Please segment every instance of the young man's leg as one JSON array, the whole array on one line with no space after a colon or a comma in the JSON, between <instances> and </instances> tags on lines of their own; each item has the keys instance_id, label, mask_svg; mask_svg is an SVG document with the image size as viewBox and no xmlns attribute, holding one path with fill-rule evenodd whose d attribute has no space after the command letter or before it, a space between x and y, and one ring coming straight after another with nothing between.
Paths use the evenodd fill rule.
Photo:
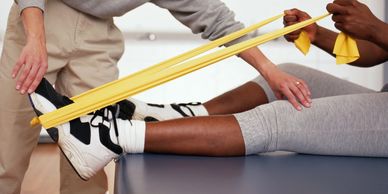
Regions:
<instances>
[{"instance_id":1,"label":"young man's leg","mask_svg":"<svg viewBox=\"0 0 388 194\"><path fill-rule=\"evenodd\" d=\"M316 107L305 109L301 112L293 111L292 106L286 101L275 102L255 109L262 109L266 110L270 107L275 106L279 113L276 115L268 113L260 116L252 110L241 114L246 116L238 116L239 125L248 125L252 124L252 127L257 127L259 134L252 134L247 130L243 130L244 142L251 142L245 145L248 153L257 153L268 149L269 133L265 130L260 132L260 128L275 128L277 124L269 122L271 119L284 118L292 119L294 114L308 118L312 115L319 115L322 111L322 117L330 113L336 114L334 117L340 118L341 111L351 111L353 106L350 102L344 103L349 96L339 96L341 95L354 94L354 103L363 98L356 95L363 92L365 96L371 95L371 99L382 94L375 94L374 91L313 69L297 65L289 64L279 65L282 70L305 80L309 83L313 93L313 97L316 98ZM146 124L145 137L145 151L156 152L162 152L185 154L228 155L242 154L241 147L240 130L233 118L229 116L220 116L216 117L205 117L189 119L184 119ZM214 107L227 107L231 104L226 102L237 102L232 104L238 104L238 97L242 97L244 92L257 91L261 97L250 96L254 100L247 104L260 104L260 100L264 99L262 92L263 89L269 100L273 102L275 98L265 81L260 77L256 82L260 87L248 83L245 85L214 99ZM353 153L350 150L352 145L341 152L340 148L339 154L372 155L383 156L374 143L371 150L376 150L376 153L362 153L362 151ZM324 126L335 121L333 120L325 123L313 120L314 128L320 130L319 126ZM225 111L220 111L217 113L238 112L244 110L237 106L237 109L228 109ZM359 131L355 131L350 127L348 127L346 133L351 134L360 135ZM296 120L302 121L298 124L302 128L310 125L301 118ZM371 120L377 119L375 123L381 127L384 125L379 118L370 117ZM337 104L338 110L331 110L330 104ZM252 149L252 142L260 144L253 147L261 147L261 149ZM333 136L338 135L336 129L333 127ZM118 142L125 143L127 138L125 138ZM346 104L346 107L342 107L338 104ZM377 101L375 107L382 103ZM383 130L379 134L384 134L387 132ZM325 142L321 143L325 148ZM236 150L232 149L228 146L238 149ZM259 124L260 118L263 122ZM282 111L282 109L287 109L287 111ZM262 120L268 118L266 122ZM208 149L213 147L218 149ZM315 153L320 153L318 149ZM268 126L261 127L263 124ZM330 98L321 98L326 96ZM128 133L127 137L132 135ZM361 145L357 143L356 147ZM223 147L227 149L219 149ZM324 151L320 152L324 155Z\"/></svg>"},{"instance_id":2,"label":"young man's leg","mask_svg":"<svg viewBox=\"0 0 388 194\"><path fill-rule=\"evenodd\" d=\"M62 69L55 84L58 91L69 96L74 96L86 91L115 80L118 78L118 72L117 63L121 56L124 50L124 41L121 33L117 27L113 24L113 19L108 19L104 20L80 13L78 13L77 25L74 28L74 52L69 59L67 66ZM60 167L61 171L61 194L103 194L108 190L106 173L101 169L94 177L88 181L81 180L61 153ZM64 4L60 0L58 3Z\"/></svg>"},{"instance_id":3,"label":"young man's leg","mask_svg":"<svg viewBox=\"0 0 388 194\"><path fill-rule=\"evenodd\" d=\"M118 142L125 152L129 154L136 145L134 141L144 143L144 152L184 154L215 156L225 156L251 154L276 151L290 151L300 153L331 155L388 157L388 127L388 121L385 117L388 113L388 93L364 93L314 99L315 107L301 111L297 111L286 101L278 101L257 107L249 111L231 116L216 116L180 119L145 124L144 130L139 122L135 121L119 129ZM143 137L132 130L145 133L144 139L135 139Z\"/></svg>"},{"instance_id":4,"label":"young man's leg","mask_svg":"<svg viewBox=\"0 0 388 194\"><path fill-rule=\"evenodd\" d=\"M128 100L133 102L134 110L134 115L130 119L139 120L147 120L145 121L159 120L159 121L185 117L199 116L216 115L232 114L246 111L261 105L277 100L270 87L264 78L259 76L253 80L212 99L202 104L165 104L161 105L149 104L132 99ZM369 89L335 77L317 70L303 66L294 64L282 64L277 66L283 71L300 78L306 81L312 93L312 98L317 98L349 94L364 93L370 93L375 91Z\"/></svg>"},{"instance_id":5,"label":"young man's leg","mask_svg":"<svg viewBox=\"0 0 388 194\"><path fill-rule=\"evenodd\" d=\"M140 153L144 152L161 153L188 154L214 156L229 156L261 153L281 150L301 153L335 155L388 157L388 133L388 121L385 117L388 113L388 93L365 93L319 98L314 100L316 107L297 112L287 101L276 101L236 115L230 115L184 118L159 122L129 121L122 117L115 118L114 115L120 115L117 108L107 108L97 112L92 116L81 117L81 122L90 123L90 129L97 137L88 149L76 140L63 136L62 141L68 143L60 143L61 148L66 150L74 158L74 153L78 153L77 159L74 164L78 166L78 161L82 161L89 168L95 170L102 166L94 166L88 165L96 156L108 163L107 156L111 159L117 158L120 153ZM102 149L109 154L95 155L91 158L87 156L98 152ZM61 131L72 130L70 125L60 125ZM44 106L36 106L38 110L44 112ZM33 100L33 104L39 104L39 100ZM83 173L81 168L77 168L81 174L88 175ZM67 144L75 144L76 146L67 146ZM79 154L85 152L90 154Z\"/></svg>"},{"instance_id":6,"label":"young man's leg","mask_svg":"<svg viewBox=\"0 0 388 194\"><path fill-rule=\"evenodd\" d=\"M309 124L301 118L306 117L311 117L310 114L320 114L314 112L329 111L324 108L327 101L333 101L322 97L326 97L362 93L373 95L375 91L366 88L319 71L299 65L291 64L283 64L278 67L288 73L303 79L309 84L312 91L315 105L311 108L306 108L300 112L293 110L291 105L285 101L274 102L276 99L268 85L264 79L260 77L254 80L255 84L251 81L244 85L222 95L204 104L210 114L209 107L213 107L219 113L224 114L238 112L243 112L244 108L266 103L266 97L272 103L255 109L260 110L267 110L273 106L279 113L275 115L268 113L258 115L258 111L251 110L237 115L244 115L242 116L237 116L239 123L245 129L247 124L251 128L264 124L271 129L277 127L276 122L268 122L272 119L283 118L294 118L290 115L300 115L299 124L299 128ZM196 119L184 120L178 120L155 123L147 123L145 151L158 152L164 152L185 154L225 155L230 155L241 154L245 152L237 152L229 148L241 148L241 144L234 144L239 142L238 139L231 140L231 138L237 138L241 135L240 128L236 127L232 118L228 116L220 117L203 117ZM267 131L262 131L258 130L243 130L244 142L251 142L246 145L248 153L256 153L261 151L257 147L263 148L264 141L269 141L270 136L266 136ZM335 104L340 104L348 97L331 97ZM219 145L217 149L211 150L207 148ZM317 121L315 126L326 125ZM194 127L189 123L196 122ZM255 149L251 148L256 141ZM352 133L352 129L348 129L348 133ZM194 146L189 148L181 145ZM284 112L280 109L288 109ZM217 135L218 133L219 138L214 139ZM236 106L229 107L231 104ZM347 108L338 108L342 110ZM199 125L198 123L203 123L203 125ZM215 150L220 152L214 153ZM251 91L255 91L256 95ZM263 120L267 117L267 121ZM225 125L222 123L229 123ZM252 152L251 149L256 150Z\"/></svg>"},{"instance_id":7,"label":"young man's leg","mask_svg":"<svg viewBox=\"0 0 388 194\"><path fill-rule=\"evenodd\" d=\"M388 121L385 117L388 113L388 93L368 93L329 97L314 100L315 107L298 112L286 101L278 101L258 107L252 110L232 116L216 116L180 119L145 124L144 152L200 155L215 156L226 156L263 153L282 150L300 153L331 155L388 157L388 127ZM124 152L129 152L135 145L128 140L134 140L133 136L138 137L136 133L128 131L133 130L144 131L136 126L141 126L133 121L128 127L120 129L118 141Z\"/></svg>"},{"instance_id":8,"label":"young man's leg","mask_svg":"<svg viewBox=\"0 0 388 194\"><path fill-rule=\"evenodd\" d=\"M236 117L239 122L244 139L247 154L280 150L312 154L357 156L365 156L388 157L388 151L386 148L388 145L388 120L385 118L388 113L388 93L366 93L362 94L354 94L338 96L326 97L313 100L314 107L298 112L294 111L285 101L278 101L258 107L252 110L242 113L236 114Z\"/></svg>"}]
</instances>

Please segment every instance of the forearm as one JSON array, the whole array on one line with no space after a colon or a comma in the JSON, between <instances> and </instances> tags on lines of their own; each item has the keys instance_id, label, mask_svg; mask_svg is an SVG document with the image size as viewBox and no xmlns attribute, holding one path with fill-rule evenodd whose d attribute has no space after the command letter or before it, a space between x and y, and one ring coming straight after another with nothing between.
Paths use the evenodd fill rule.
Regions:
<instances>
[{"instance_id":1,"label":"forearm","mask_svg":"<svg viewBox=\"0 0 388 194\"><path fill-rule=\"evenodd\" d=\"M363 40L356 40L360 55L359 59L351 63L350 64L350 65L360 67L370 67L383 63L388 60L388 52L382 48L371 42Z\"/></svg>"},{"instance_id":2,"label":"forearm","mask_svg":"<svg viewBox=\"0 0 388 194\"><path fill-rule=\"evenodd\" d=\"M21 15L22 21L24 26L25 36L26 38L25 45L20 54L19 58L12 71L12 77L16 79L16 90L19 90L21 94L25 94L26 92L31 93L35 90L37 86L46 72L48 67L47 51L46 46L44 24L43 13L41 9L36 7L29 7L22 10Z\"/></svg>"},{"instance_id":3,"label":"forearm","mask_svg":"<svg viewBox=\"0 0 388 194\"><path fill-rule=\"evenodd\" d=\"M388 51L388 39L387 35L388 31L388 24L385 23L381 21L376 27L376 29L371 29L374 33L372 38L371 39L372 42L379 46L386 51Z\"/></svg>"},{"instance_id":4,"label":"forearm","mask_svg":"<svg viewBox=\"0 0 388 194\"><path fill-rule=\"evenodd\" d=\"M40 8L30 7L29 8L25 8L21 14L22 14L22 18L25 31L25 34L27 38L27 41L36 40L38 40L43 43L45 42L45 38L44 21L43 14Z\"/></svg>"},{"instance_id":5,"label":"forearm","mask_svg":"<svg viewBox=\"0 0 388 194\"><path fill-rule=\"evenodd\" d=\"M333 53L334 46L338 33L332 31L323 27L319 26L318 25L317 30L314 40L312 40L312 44L323 50L334 57L336 56Z\"/></svg>"},{"instance_id":6,"label":"forearm","mask_svg":"<svg viewBox=\"0 0 388 194\"><path fill-rule=\"evenodd\" d=\"M268 80L270 72L277 67L256 47L254 47L241 52L238 56L240 57L245 61L251 65L253 67L267 80Z\"/></svg>"},{"instance_id":7,"label":"forearm","mask_svg":"<svg viewBox=\"0 0 388 194\"><path fill-rule=\"evenodd\" d=\"M388 54L385 50L369 41L361 40L356 39L360 55L359 59L349 64L350 65L360 67L370 67L382 63L388 59ZM333 51L336 40L338 33L334 32L330 30L319 26L317 32L315 39L312 42L313 44L326 52L334 57Z\"/></svg>"}]
</instances>

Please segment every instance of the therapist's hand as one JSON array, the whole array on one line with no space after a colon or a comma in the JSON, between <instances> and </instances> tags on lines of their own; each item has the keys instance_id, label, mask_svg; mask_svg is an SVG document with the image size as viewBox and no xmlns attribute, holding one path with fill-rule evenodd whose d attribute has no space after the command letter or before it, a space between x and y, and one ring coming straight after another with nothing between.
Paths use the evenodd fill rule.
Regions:
<instances>
[{"instance_id":1,"label":"therapist's hand","mask_svg":"<svg viewBox=\"0 0 388 194\"><path fill-rule=\"evenodd\" d=\"M12 78L17 78L16 85L16 89L20 91L21 94L25 94L26 92L31 93L35 90L38 85L46 72L48 67L48 63L46 46L44 29L43 20L43 14L41 10L37 8L25 8L22 13L23 22L25 30L26 38L27 42L22 51L17 62L14 67L12 73Z\"/></svg>"},{"instance_id":2,"label":"therapist's hand","mask_svg":"<svg viewBox=\"0 0 388 194\"><path fill-rule=\"evenodd\" d=\"M269 71L266 77L267 82L273 91L277 99L287 99L294 107L296 109L300 111L302 108L300 104L307 108L311 107L311 93L305 81L294 76L287 74L276 67Z\"/></svg>"},{"instance_id":3,"label":"therapist's hand","mask_svg":"<svg viewBox=\"0 0 388 194\"><path fill-rule=\"evenodd\" d=\"M255 46L240 53L239 56L254 67L257 71L258 70L268 83L275 95L279 99L288 99L291 104L298 110L302 109L298 101L305 107L310 107L311 99L311 93L308 87L303 80L297 78L282 71L274 64Z\"/></svg>"},{"instance_id":4,"label":"therapist's hand","mask_svg":"<svg viewBox=\"0 0 388 194\"><path fill-rule=\"evenodd\" d=\"M370 10L366 5L359 2L355 0L335 0L334 2L327 5L327 11L333 14L332 19L335 23L335 27L339 30L356 38L365 40L370 41L374 38L375 33L382 33L378 30L381 25L385 25L385 23L378 19Z\"/></svg>"},{"instance_id":5,"label":"therapist's hand","mask_svg":"<svg viewBox=\"0 0 388 194\"><path fill-rule=\"evenodd\" d=\"M307 13L300 10L294 8L294 9L284 11L285 15L283 18L283 22L285 26L289 26L303 21L307 20L311 18L311 16L307 14ZM294 42L299 36L302 30L306 32L308 35L311 42L315 41L318 28L318 25L315 23L295 31L288 34L284 36L288 42Z\"/></svg>"}]
</instances>

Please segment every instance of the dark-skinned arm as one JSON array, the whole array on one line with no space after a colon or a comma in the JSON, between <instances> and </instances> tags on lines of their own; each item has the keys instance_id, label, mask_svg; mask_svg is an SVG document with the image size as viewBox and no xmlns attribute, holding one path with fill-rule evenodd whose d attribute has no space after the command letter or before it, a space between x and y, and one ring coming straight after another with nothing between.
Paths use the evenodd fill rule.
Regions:
<instances>
[{"instance_id":1,"label":"dark-skinned arm","mask_svg":"<svg viewBox=\"0 0 388 194\"><path fill-rule=\"evenodd\" d=\"M348 33L349 31L342 29L343 23L338 23L339 19L337 12L337 8L332 8L332 3L327 6L328 11L333 13L333 19L336 23L336 27L348 34L356 38L356 39L360 54L360 58L354 62L353 61L350 65L361 67L369 67L385 62L388 58L388 54L386 50L380 44L378 45L374 42L361 39L361 37L365 37L367 35L361 35L357 36L356 34ZM312 24L302 29L308 34L308 35L312 43L313 44L321 49L334 56L332 52L334 47L335 41L338 35L339 34L316 24ZM294 24L311 18L308 14L304 12L297 9L294 9L285 11L284 23L286 26ZM286 35L285 37L288 41L292 42L298 38L301 31L299 30ZM380 31L380 34L386 34L386 32Z\"/></svg>"},{"instance_id":2,"label":"dark-skinned arm","mask_svg":"<svg viewBox=\"0 0 388 194\"><path fill-rule=\"evenodd\" d=\"M360 54L360 58L349 65L360 67L369 67L377 65L387 61L388 57L388 52L383 49L375 44L371 42L363 40L356 39L357 44ZM315 40L311 43L330 54L336 56L332 52L334 47L335 41L338 35L339 34L323 27L318 26Z\"/></svg>"},{"instance_id":3,"label":"dark-skinned arm","mask_svg":"<svg viewBox=\"0 0 388 194\"><path fill-rule=\"evenodd\" d=\"M350 64L352 65L362 67L368 67L376 65L386 61L388 58L388 38L386 35L388 32L388 25L384 22L378 19L365 4L363 4L355 0L335 0L334 2L327 5L327 10L333 14L332 19L335 23L335 27L341 31L355 38L357 42L361 57L360 59Z\"/></svg>"}]
</instances>

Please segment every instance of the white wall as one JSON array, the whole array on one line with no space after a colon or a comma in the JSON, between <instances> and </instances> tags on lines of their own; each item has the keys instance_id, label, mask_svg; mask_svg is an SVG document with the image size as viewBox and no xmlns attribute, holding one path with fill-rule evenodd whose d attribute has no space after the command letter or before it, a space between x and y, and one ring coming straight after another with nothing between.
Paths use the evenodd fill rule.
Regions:
<instances>
[{"instance_id":1,"label":"white wall","mask_svg":"<svg viewBox=\"0 0 388 194\"><path fill-rule=\"evenodd\" d=\"M7 0L5 1L1 1L0 4L0 44L0 51L2 48L2 43L7 21L9 9L13 2L12 0Z\"/></svg>"},{"instance_id":2,"label":"white wall","mask_svg":"<svg viewBox=\"0 0 388 194\"><path fill-rule=\"evenodd\" d=\"M116 23L124 32L126 39L126 51L122 59L119 63L120 75L124 76L198 46L206 42L197 36L193 36L189 30L177 22L167 11L150 4L146 4L120 18L116 18ZM203 101L243 83L254 77L258 74L240 59L234 57L224 61L188 75L166 84L138 95L141 99L154 102L189 101L194 100ZM302 64L328 72L340 77L377 90L382 86L383 72L381 66L364 70L344 65L340 66L335 65L335 60L327 54L315 48L312 49L308 56L304 56L295 49L293 45L281 38L259 47L274 63L292 62ZM324 14L326 4L332 1L324 0L320 1L302 0L276 0L268 1L246 0L242 1L230 0L225 0L226 4L235 11L237 19L242 21L247 25L252 24L280 13L285 9L296 7L307 11L313 16ZM0 1L0 28L1 38L5 30L8 9L13 1ZM384 0L365 1L376 15L383 19L384 13ZM264 33L283 27L280 20L263 28L259 33ZM329 18L318 23L324 26L334 29L332 23Z\"/></svg>"}]
</instances>

